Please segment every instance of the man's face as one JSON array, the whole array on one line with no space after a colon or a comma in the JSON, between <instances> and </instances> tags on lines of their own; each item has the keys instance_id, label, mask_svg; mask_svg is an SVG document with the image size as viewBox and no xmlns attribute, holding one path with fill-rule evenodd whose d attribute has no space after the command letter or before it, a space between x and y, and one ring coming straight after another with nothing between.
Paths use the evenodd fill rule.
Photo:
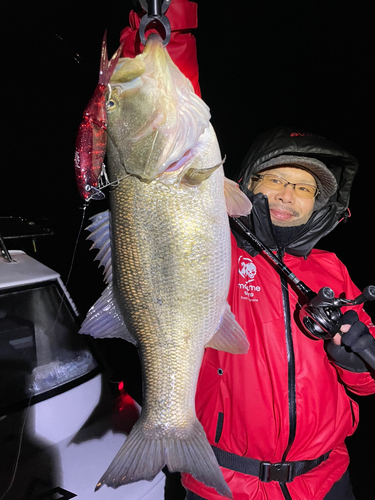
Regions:
<instances>
[{"instance_id":1,"label":"man's face","mask_svg":"<svg viewBox=\"0 0 375 500\"><path fill-rule=\"evenodd\" d=\"M262 181L250 180L249 188L255 193L261 193L267 196L269 204L271 220L274 225L287 227L305 224L309 219L312 213L314 207L315 197L307 198L298 196L294 186L290 184L278 190L268 185L266 187ZM313 176L308 172L297 167L285 166L281 165L276 168L265 170L259 173L260 175L265 174L271 174L276 175L288 182L293 184L306 184L316 187L316 182Z\"/></svg>"}]
</instances>

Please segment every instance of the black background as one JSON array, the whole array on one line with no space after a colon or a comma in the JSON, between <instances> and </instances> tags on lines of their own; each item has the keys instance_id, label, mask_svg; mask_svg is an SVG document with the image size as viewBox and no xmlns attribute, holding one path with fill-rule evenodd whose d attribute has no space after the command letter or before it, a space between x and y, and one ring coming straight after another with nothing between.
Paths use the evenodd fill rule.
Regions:
<instances>
[{"instance_id":1,"label":"black background","mask_svg":"<svg viewBox=\"0 0 375 500\"><path fill-rule=\"evenodd\" d=\"M375 282L373 220L375 175L373 158L374 114L373 84L375 3L371 1L337 0L275 0L243 1L199 0L199 27L196 32L202 96L211 109L213 123L223 152L227 157L225 168L228 177L233 177L253 139L262 131L277 125L293 125L302 130L316 132L337 142L360 159L360 170L354 185L350 206L352 217L319 243L320 248L335 251L348 267L353 279L360 288ZM131 1L47 0L22 1L1 3L2 91L2 139L0 216L18 215L50 225L55 235L37 240L37 258L59 272L67 280L82 217L82 204L75 185L73 161L76 132L84 109L97 83L101 40L107 28L110 55L117 49L120 30L128 24L128 14L132 7ZM375 397L362 398L354 396L361 406L361 423L355 435L347 440L352 459L351 473L357 500L373 498L375 489L373 420L375 416ZM89 244L81 233L68 287L83 315L102 291L101 274L88 252ZM92 202L87 211L89 216L106 208L106 202ZM375 318L375 304L368 304L366 310Z\"/></svg>"}]
</instances>

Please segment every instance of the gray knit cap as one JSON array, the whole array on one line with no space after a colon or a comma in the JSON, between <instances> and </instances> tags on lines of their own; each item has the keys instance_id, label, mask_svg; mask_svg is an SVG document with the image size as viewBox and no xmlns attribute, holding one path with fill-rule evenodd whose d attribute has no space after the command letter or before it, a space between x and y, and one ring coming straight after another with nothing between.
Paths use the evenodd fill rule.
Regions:
<instances>
[{"instance_id":1,"label":"gray knit cap","mask_svg":"<svg viewBox=\"0 0 375 500\"><path fill-rule=\"evenodd\" d=\"M334 176L322 161L320 161L315 158L292 155L282 155L262 163L253 169L252 174L253 176L261 171L282 165L294 165L300 167L313 175L316 181L320 193L316 199L315 206L317 209L322 207L337 190L338 186Z\"/></svg>"}]
</instances>

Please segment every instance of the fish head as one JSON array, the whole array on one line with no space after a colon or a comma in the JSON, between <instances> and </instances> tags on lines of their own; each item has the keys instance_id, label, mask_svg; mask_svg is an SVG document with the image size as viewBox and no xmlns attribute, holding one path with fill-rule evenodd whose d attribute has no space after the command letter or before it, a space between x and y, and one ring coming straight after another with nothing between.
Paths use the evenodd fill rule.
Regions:
<instances>
[{"instance_id":1,"label":"fish head","mask_svg":"<svg viewBox=\"0 0 375 500\"><path fill-rule=\"evenodd\" d=\"M123 58L119 60L110 81L110 91L107 97L108 137L109 156L115 157L116 174L134 175L147 182L160 178L179 168L184 158L189 158L189 152L193 149L201 135L209 125L210 114L207 106L194 92L192 85L172 61L159 35L153 34L148 37L143 53L134 58Z\"/></svg>"}]
</instances>

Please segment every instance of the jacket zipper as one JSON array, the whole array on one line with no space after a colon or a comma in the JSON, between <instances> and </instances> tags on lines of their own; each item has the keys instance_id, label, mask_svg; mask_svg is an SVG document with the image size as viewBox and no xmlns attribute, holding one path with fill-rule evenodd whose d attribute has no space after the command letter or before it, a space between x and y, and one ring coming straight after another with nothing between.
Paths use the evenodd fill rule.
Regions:
<instances>
[{"instance_id":1,"label":"jacket zipper","mask_svg":"<svg viewBox=\"0 0 375 500\"><path fill-rule=\"evenodd\" d=\"M285 336L287 352L288 370L288 394L289 416L289 435L287 448L285 450L282 458L282 462L285 462L290 449L294 441L296 433L296 395L295 372L295 360L291 327L290 308L288 287L288 283L285 277L280 274L281 286L283 305L285 332ZM286 500L290 500L291 498L285 483L279 483ZM280 248L278 251L278 257L283 260L284 253Z\"/></svg>"}]
</instances>

